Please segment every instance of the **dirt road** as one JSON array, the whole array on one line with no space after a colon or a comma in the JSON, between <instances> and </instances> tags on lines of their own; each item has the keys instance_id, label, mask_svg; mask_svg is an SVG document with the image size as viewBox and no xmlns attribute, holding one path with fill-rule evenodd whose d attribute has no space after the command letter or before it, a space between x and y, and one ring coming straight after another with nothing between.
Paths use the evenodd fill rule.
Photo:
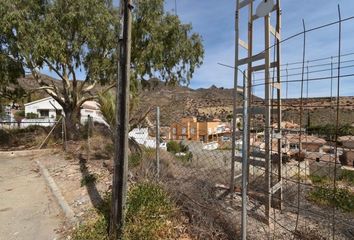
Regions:
<instances>
[{"instance_id":1,"label":"dirt road","mask_svg":"<svg viewBox=\"0 0 354 240\"><path fill-rule=\"evenodd\" d=\"M37 170L37 166L32 157L28 155L22 156L8 156L0 152L0 240L48 240L59 239L56 229L60 227L63 219L59 208L46 185L44 179Z\"/></svg>"}]
</instances>

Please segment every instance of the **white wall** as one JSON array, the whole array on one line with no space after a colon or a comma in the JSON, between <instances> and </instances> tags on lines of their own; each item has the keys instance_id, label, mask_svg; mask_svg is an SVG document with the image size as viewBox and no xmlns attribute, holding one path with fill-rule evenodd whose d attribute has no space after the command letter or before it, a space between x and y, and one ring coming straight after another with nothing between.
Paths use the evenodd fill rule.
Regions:
<instances>
[{"instance_id":1,"label":"white wall","mask_svg":"<svg viewBox=\"0 0 354 240\"><path fill-rule=\"evenodd\" d=\"M81 123L83 124L88 121L88 116L90 116L94 122L103 123L103 124L107 124L104 120L100 110L82 109L80 111L81 119Z\"/></svg>"},{"instance_id":2,"label":"white wall","mask_svg":"<svg viewBox=\"0 0 354 240\"><path fill-rule=\"evenodd\" d=\"M139 144L149 148L156 148L156 139L148 135L148 128L134 128L133 130L129 132L128 136L135 139L135 141ZM163 144L159 145L162 146Z\"/></svg>"},{"instance_id":3,"label":"white wall","mask_svg":"<svg viewBox=\"0 0 354 240\"><path fill-rule=\"evenodd\" d=\"M49 110L49 118L57 119L56 118L56 109L61 110L62 110L62 107L58 104L57 100L56 102L53 98L46 98L46 99L35 101L31 103L25 104L25 117L29 113L39 114L37 115L41 118L39 110ZM53 106L54 104L55 108Z\"/></svg>"},{"instance_id":4,"label":"white wall","mask_svg":"<svg viewBox=\"0 0 354 240\"><path fill-rule=\"evenodd\" d=\"M39 118L40 116L40 110L49 110L49 115L49 119L56 119L57 115L56 114L56 109L62 111L62 108L57 101L52 98L49 97L41 100L35 101L31 103L25 104L25 115L27 116L28 113L33 113L38 114ZM88 109L81 109L80 111L81 117L80 121L83 125L87 120L89 115L94 120L92 121L101 123L106 124L99 109L94 110ZM31 125L34 125L35 120L33 120L33 124ZM37 119L36 118L37 122L41 122Z\"/></svg>"},{"instance_id":5,"label":"white wall","mask_svg":"<svg viewBox=\"0 0 354 240\"><path fill-rule=\"evenodd\" d=\"M55 121L57 120L48 118L46 119L22 119L21 123L20 124L20 128L25 128L31 126L42 126L46 127L51 126L55 126L53 125L57 122Z\"/></svg>"}]
</instances>

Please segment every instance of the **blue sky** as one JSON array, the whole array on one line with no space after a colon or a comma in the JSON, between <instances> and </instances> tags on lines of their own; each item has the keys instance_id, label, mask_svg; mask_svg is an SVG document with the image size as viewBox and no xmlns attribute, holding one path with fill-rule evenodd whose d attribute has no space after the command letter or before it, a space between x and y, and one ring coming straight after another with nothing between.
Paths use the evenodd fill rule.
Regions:
<instances>
[{"instance_id":1,"label":"blue sky","mask_svg":"<svg viewBox=\"0 0 354 240\"><path fill-rule=\"evenodd\" d=\"M233 66L234 59L234 22L235 0L224 0L220 1L210 0L177 0L177 13L183 22L192 24L194 30L202 35L205 48L205 57L203 66L196 71L190 85L192 88L209 87L213 84L219 87L233 87L233 70L216 64L220 62ZM307 29L338 20L337 5L340 4L343 19L354 15L354 0L282 0L282 15L283 19L282 32L283 39L301 31L302 31L302 19L304 19ZM338 25L307 34L307 41L306 58L308 60L337 55L338 37ZM283 43L282 50L282 64L302 60L302 36ZM354 52L354 20L343 23L342 42L342 54ZM325 96L330 95L330 80L318 82L310 82L309 87L309 96ZM263 41L262 20L258 20L255 24L255 52L260 51ZM342 80L341 95L354 95L354 77ZM288 97L298 97L300 93L300 83L290 83L288 87ZM321 73L309 73L309 79L323 76L330 76L330 71ZM173 11L175 7L175 0L166 0L166 10ZM245 39L246 28L242 27L248 23L241 21L241 38ZM354 73L354 67L349 67L341 72L347 74ZM255 93L261 96L263 92L263 87L256 87ZM354 55L341 58L344 61L354 59ZM330 59L310 64L330 63ZM291 80L301 79L301 75L287 78ZM329 68L325 66L321 68L310 68L310 71ZM241 19L248 10L244 9L241 13ZM298 70L288 73L292 74L299 73ZM257 73L256 78L260 78L263 76ZM354 65L350 62L342 65ZM292 67L301 67L301 65L295 65ZM285 95L285 83L284 85L284 97ZM333 92L337 91L334 87Z\"/></svg>"},{"instance_id":2,"label":"blue sky","mask_svg":"<svg viewBox=\"0 0 354 240\"><path fill-rule=\"evenodd\" d=\"M229 88L233 86L233 69L228 68L218 65L218 63L233 65L234 60L234 24L235 0L177 0L177 13L183 23L192 23L194 31L202 35L205 51L204 64L196 71L190 84L191 88L207 88L212 85ZM354 0L282 0L282 39L302 31L302 19L306 20L306 28L311 28L338 20L337 5L341 7L342 18L354 16ZM338 43L338 26L336 25L307 34L306 59L310 60L325 57L336 56ZM303 37L299 36L282 44L282 64L302 60L302 47ZM343 23L342 42L342 54L354 53L354 19ZM308 87L309 91L305 91L304 96L315 97L331 95L330 79L325 81L310 82ZM259 19L255 23L254 53L261 51L264 37L262 28L263 20ZM354 77L342 78L340 92L342 96L354 95ZM283 85L283 97L300 97L300 83L288 83L288 94L286 94L286 84ZM354 61L354 54L342 58L342 61L350 61L342 65L347 67L342 70L342 74L354 74ZM165 10L173 13L175 6L175 0L165 0ZM308 78L326 77L330 76L330 71L309 74ZM241 38L246 40L246 22L241 22ZM255 94L262 97L264 91L262 85L254 89ZM331 60L327 60L311 63L310 66L314 64L329 64ZM283 80L296 80L301 79L301 75L296 75ZM314 68L310 67L309 72L328 68L328 66ZM288 70L289 74L300 74L301 70ZM248 9L244 8L241 13L241 20ZM255 78L261 79L263 74L255 74ZM77 72L78 76L84 79L84 73ZM287 68L301 67L301 65L292 65ZM258 5L261 0L256 0L254 4ZM331 92L336 93L335 86Z\"/></svg>"}]
</instances>

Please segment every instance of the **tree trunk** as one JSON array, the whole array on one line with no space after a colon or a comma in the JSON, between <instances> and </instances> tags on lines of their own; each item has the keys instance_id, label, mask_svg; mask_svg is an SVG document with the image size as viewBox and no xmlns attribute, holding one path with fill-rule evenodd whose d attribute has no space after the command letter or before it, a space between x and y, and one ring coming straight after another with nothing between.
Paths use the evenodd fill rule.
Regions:
<instances>
[{"instance_id":1,"label":"tree trunk","mask_svg":"<svg viewBox=\"0 0 354 240\"><path fill-rule=\"evenodd\" d=\"M80 108L75 108L73 109L69 107L65 107L67 108L64 108L65 118L65 122L68 140L76 140L79 138L79 134L80 114Z\"/></svg>"}]
</instances>

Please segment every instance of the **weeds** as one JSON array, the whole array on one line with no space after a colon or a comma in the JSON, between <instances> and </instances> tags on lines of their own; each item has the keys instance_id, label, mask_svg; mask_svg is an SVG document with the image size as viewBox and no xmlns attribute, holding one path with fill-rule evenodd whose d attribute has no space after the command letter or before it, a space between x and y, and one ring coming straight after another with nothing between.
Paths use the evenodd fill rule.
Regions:
<instances>
[{"instance_id":1,"label":"weeds","mask_svg":"<svg viewBox=\"0 0 354 240\"><path fill-rule=\"evenodd\" d=\"M309 194L309 200L321 205L336 207L346 212L353 212L354 210L354 194L349 191L348 189L342 188L337 188L336 190L330 187L322 186L316 186Z\"/></svg>"},{"instance_id":2,"label":"weeds","mask_svg":"<svg viewBox=\"0 0 354 240\"><path fill-rule=\"evenodd\" d=\"M10 134L6 131L2 129L0 129L0 145L5 144L9 144L10 138Z\"/></svg>"},{"instance_id":3,"label":"weeds","mask_svg":"<svg viewBox=\"0 0 354 240\"><path fill-rule=\"evenodd\" d=\"M134 154L129 155L128 160L128 164L129 168L133 168L139 166L142 160L142 159L141 155L137 153L132 153Z\"/></svg>"},{"instance_id":4,"label":"weeds","mask_svg":"<svg viewBox=\"0 0 354 240\"><path fill-rule=\"evenodd\" d=\"M347 170L343 169L342 172L342 173L339 179L342 181L347 183L353 186L354 186L354 171Z\"/></svg>"},{"instance_id":5,"label":"weeds","mask_svg":"<svg viewBox=\"0 0 354 240\"><path fill-rule=\"evenodd\" d=\"M191 162L193 160L193 156L192 152L189 152L185 153L185 155L179 155L175 157L181 161L181 162L186 163Z\"/></svg>"},{"instance_id":6,"label":"weeds","mask_svg":"<svg viewBox=\"0 0 354 240\"><path fill-rule=\"evenodd\" d=\"M93 174L91 173L85 176L81 179L81 187L86 186L90 184L93 184L97 182L97 178L96 174Z\"/></svg>"},{"instance_id":7,"label":"weeds","mask_svg":"<svg viewBox=\"0 0 354 240\"><path fill-rule=\"evenodd\" d=\"M146 239L146 240L165 239L168 231L167 221L173 210L173 206L166 193L161 187L150 183L143 183L137 185L130 190L128 196L128 205L126 217L125 240Z\"/></svg>"},{"instance_id":8,"label":"weeds","mask_svg":"<svg viewBox=\"0 0 354 240\"><path fill-rule=\"evenodd\" d=\"M74 230L72 237L73 240L108 240L109 238L107 233L107 229L108 223L104 216L100 215L98 218L89 220L89 221L84 224L80 225L77 229Z\"/></svg>"},{"instance_id":9,"label":"weeds","mask_svg":"<svg viewBox=\"0 0 354 240\"><path fill-rule=\"evenodd\" d=\"M331 182L330 178L326 176L310 175L309 177L313 184L318 185L329 184Z\"/></svg>"},{"instance_id":10,"label":"weeds","mask_svg":"<svg viewBox=\"0 0 354 240\"><path fill-rule=\"evenodd\" d=\"M160 186L150 183L139 183L131 188L128 193L126 219L126 221L123 240L137 240L141 239L148 240L169 239L171 232L171 227L168 223L171 218L174 209L174 205L170 200L166 192ZM98 216L79 226L72 234L72 240L108 240L108 219L110 208L111 195L107 194L104 201L99 209Z\"/></svg>"},{"instance_id":11,"label":"weeds","mask_svg":"<svg viewBox=\"0 0 354 240\"><path fill-rule=\"evenodd\" d=\"M321 205L336 207L346 212L354 212L354 194L347 188L339 187L335 189L331 185L331 179L327 177L323 177L314 175L311 175L310 178L315 186L308 194L308 198L309 200ZM341 177L341 180L349 181L353 180L351 173L346 173L344 171Z\"/></svg>"}]
</instances>

